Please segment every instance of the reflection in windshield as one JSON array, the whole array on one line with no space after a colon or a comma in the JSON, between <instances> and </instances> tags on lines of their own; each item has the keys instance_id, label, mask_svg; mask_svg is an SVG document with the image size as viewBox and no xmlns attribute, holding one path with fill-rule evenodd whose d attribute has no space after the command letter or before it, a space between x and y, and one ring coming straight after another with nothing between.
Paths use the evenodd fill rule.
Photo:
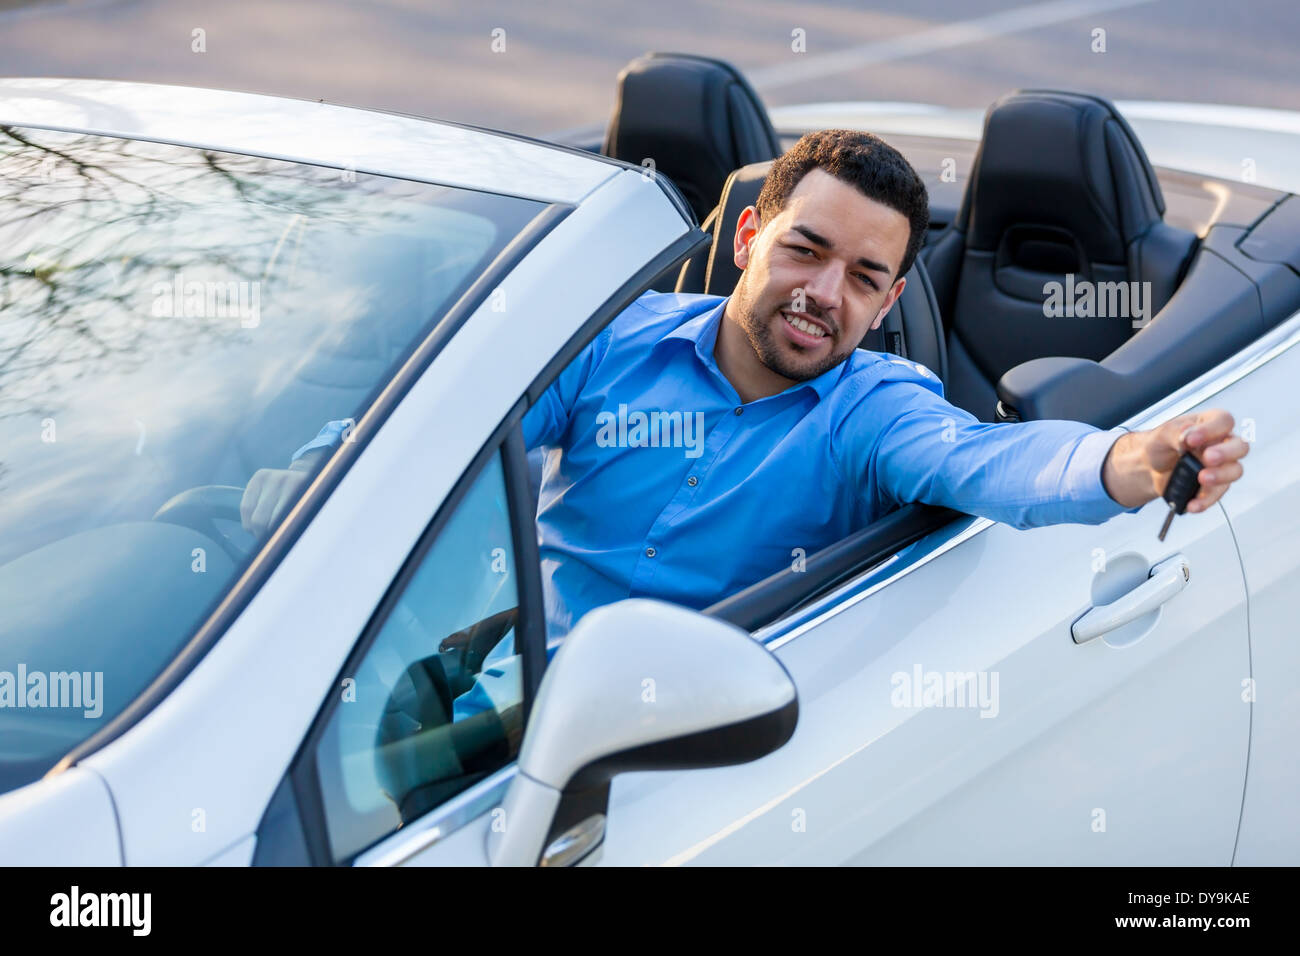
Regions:
<instances>
[{"instance_id":1,"label":"reflection in windshield","mask_svg":"<svg viewBox=\"0 0 1300 956\"><path fill-rule=\"evenodd\" d=\"M358 418L401 360L509 240L542 208L534 202L332 169L196 149L50 131L0 127L0 791L33 778L122 709L162 669L232 581L254 543L233 521L214 526L211 516L231 517L232 490L161 522L150 520L163 504L188 489L217 485L239 490L259 467L281 468L324 419ZM52 686L71 697L71 675L102 682L101 715L93 718L53 698ZM46 693L33 697L37 673Z\"/></svg>"}]
</instances>

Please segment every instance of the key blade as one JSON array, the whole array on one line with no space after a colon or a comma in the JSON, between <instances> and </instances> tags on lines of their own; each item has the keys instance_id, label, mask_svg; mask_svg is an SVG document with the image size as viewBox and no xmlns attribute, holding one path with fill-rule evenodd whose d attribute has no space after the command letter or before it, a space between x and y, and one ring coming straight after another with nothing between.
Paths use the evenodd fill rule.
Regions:
<instances>
[{"instance_id":1,"label":"key blade","mask_svg":"<svg viewBox=\"0 0 1300 956\"><path fill-rule=\"evenodd\" d=\"M1174 518L1176 513L1175 509L1171 507L1159 532L1158 539L1163 542Z\"/></svg>"}]
</instances>

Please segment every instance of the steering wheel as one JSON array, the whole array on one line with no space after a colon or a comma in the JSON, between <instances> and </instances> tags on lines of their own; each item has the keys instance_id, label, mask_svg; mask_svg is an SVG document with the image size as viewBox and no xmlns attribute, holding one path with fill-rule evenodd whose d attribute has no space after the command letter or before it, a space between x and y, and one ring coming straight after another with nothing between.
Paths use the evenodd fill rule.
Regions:
<instances>
[{"instance_id":1,"label":"steering wheel","mask_svg":"<svg viewBox=\"0 0 1300 956\"><path fill-rule=\"evenodd\" d=\"M189 528L214 541L237 564L241 564L253 549L240 547L217 526L215 518L241 522L240 506L245 489L237 486L209 485L188 489L173 497L160 507L151 519Z\"/></svg>"}]
</instances>

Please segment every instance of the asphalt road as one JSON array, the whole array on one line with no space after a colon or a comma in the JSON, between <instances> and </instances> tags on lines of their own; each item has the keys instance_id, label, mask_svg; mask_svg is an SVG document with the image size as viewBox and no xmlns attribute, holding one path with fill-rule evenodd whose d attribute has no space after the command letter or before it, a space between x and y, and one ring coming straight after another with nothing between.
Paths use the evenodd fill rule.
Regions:
<instances>
[{"instance_id":1,"label":"asphalt road","mask_svg":"<svg viewBox=\"0 0 1300 956\"><path fill-rule=\"evenodd\" d=\"M769 105L860 99L916 101L981 108L1007 90L1033 85L1083 89L1116 98L1224 103L1300 110L1300 4L1295 0L1018 0L886 0L801 3L761 0L739 2L482 0L471 6L426 0L79 0L0 0L0 75L104 77L258 91L403 111L537 135L605 122L612 107L617 72L628 60L649 49L702 53L726 58L747 72ZM203 52L195 51L195 30L203 31ZM1098 30L1104 30L1104 52L1098 50Z\"/></svg>"}]
</instances>

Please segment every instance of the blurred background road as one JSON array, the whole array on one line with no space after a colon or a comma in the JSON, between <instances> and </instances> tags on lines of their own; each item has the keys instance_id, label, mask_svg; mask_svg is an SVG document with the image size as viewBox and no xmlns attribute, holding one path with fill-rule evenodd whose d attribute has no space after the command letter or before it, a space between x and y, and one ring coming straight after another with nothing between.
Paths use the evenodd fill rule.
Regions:
<instances>
[{"instance_id":1,"label":"blurred background road","mask_svg":"<svg viewBox=\"0 0 1300 956\"><path fill-rule=\"evenodd\" d=\"M705 1L483 0L474 4L411 0L0 0L0 75L92 77L186 84L278 94L401 111L540 136L605 123L613 106L617 72L627 61L650 49L721 56L745 70L769 106L819 101L896 100L982 108L1003 92L1028 85L1083 89L1118 99L1166 99L1300 110L1300 0L1010 0ZM196 30L202 32L204 52L194 51Z\"/></svg>"}]
</instances>

